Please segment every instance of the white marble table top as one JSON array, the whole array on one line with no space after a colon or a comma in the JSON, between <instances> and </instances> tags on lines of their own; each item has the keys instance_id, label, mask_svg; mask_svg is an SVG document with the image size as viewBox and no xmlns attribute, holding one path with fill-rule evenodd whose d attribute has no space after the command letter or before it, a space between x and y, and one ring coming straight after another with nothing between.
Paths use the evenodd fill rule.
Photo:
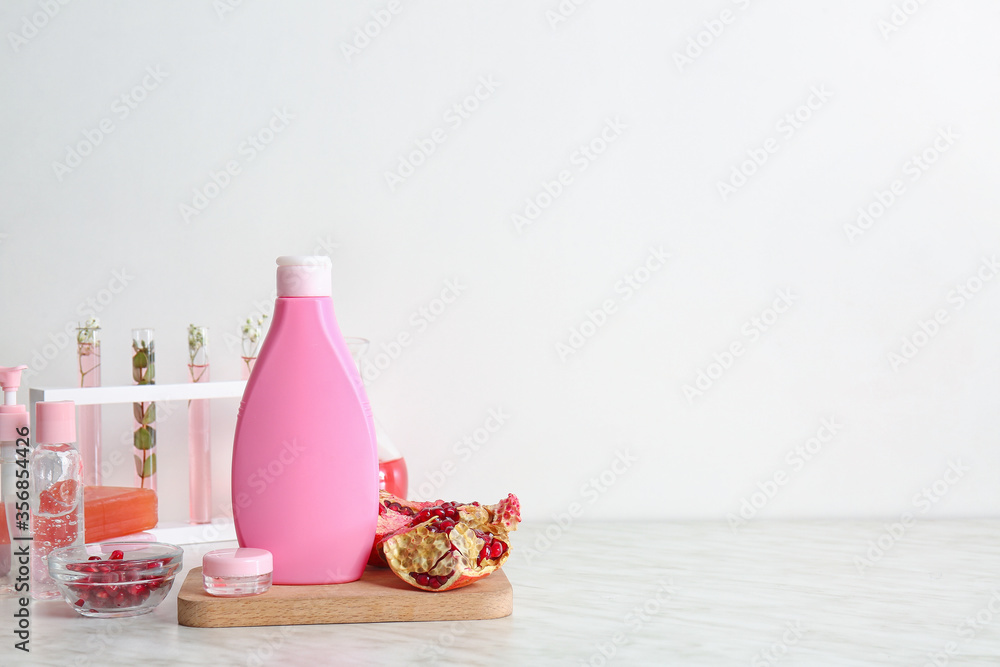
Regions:
<instances>
[{"instance_id":1,"label":"white marble table top","mask_svg":"<svg viewBox=\"0 0 1000 667\"><path fill-rule=\"evenodd\" d=\"M13 600L0 600L0 665L130 665L454 665L799 665L1000 665L1000 520L925 521L890 531L888 522L751 522L736 533L722 523L576 523L565 529L543 525L525 526L515 535L514 554L505 568L515 590L514 614L507 618L487 621L205 629L181 627L176 624L176 583L169 598L152 614L130 619L100 620L80 618L61 601L32 604L31 656L13 649ZM184 571L200 563L201 554L221 544L187 548Z\"/></svg>"}]
</instances>

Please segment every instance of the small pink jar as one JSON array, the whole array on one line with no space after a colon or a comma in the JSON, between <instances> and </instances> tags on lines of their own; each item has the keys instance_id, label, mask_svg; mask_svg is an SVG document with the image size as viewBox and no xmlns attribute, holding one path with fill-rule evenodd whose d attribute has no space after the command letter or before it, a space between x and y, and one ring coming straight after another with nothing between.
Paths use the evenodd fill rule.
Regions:
<instances>
[{"instance_id":1,"label":"small pink jar","mask_svg":"<svg viewBox=\"0 0 1000 667\"><path fill-rule=\"evenodd\" d=\"M271 552L263 549L251 548L229 548L208 552L203 559L203 570L204 588L207 594L219 597L243 597L265 593L272 585L273 560Z\"/></svg>"}]
</instances>

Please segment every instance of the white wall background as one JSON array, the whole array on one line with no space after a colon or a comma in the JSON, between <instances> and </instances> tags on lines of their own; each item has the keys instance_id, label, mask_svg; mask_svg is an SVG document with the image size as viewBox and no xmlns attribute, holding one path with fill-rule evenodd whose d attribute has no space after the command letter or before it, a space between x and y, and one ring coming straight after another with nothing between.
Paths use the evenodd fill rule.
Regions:
<instances>
[{"instance_id":1,"label":"white wall background","mask_svg":"<svg viewBox=\"0 0 1000 667\"><path fill-rule=\"evenodd\" d=\"M334 263L334 303L344 332L372 338L376 352L405 332L411 341L368 385L374 411L409 460L413 484L439 496L490 501L514 490L532 519L546 520L578 502L585 518L725 518L776 474L783 482L755 516L985 516L1000 511L1000 383L1000 280L981 265L1000 252L998 144L1000 137L1000 6L990 0L789 2L585 2L563 21L552 21L559 2L405 2L367 46L348 57L343 49L388 2L245 2L226 12L224 2L57 2L7 0L0 8L0 357L0 364L32 363L31 386L74 384L75 352L59 333L97 299L104 331L104 384L127 384L130 328L156 328L159 382L185 381L185 327L192 322L211 327L213 378L238 378L238 324L271 301L275 255L330 252ZM183 409L160 425L161 517L186 516L186 434ZM105 408L105 452L123 456L108 482L132 483L128 407ZM235 399L215 407L216 506L226 501ZM565 169L573 180L531 224L519 230L511 218ZM439 127L445 140L393 191L384 176ZM616 309L575 354L562 358L557 348L608 298ZM726 199L717 186L771 138L778 150ZM850 239L844 228L897 179L900 195L868 229ZM671 258L628 298L615 285L661 246ZM509 417L468 461L454 447L484 424L492 408ZM230 160L241 170L196 216L181 213ZM252 161L241 144L267 126L276 108L294 117ZM598 137L609 118L625 124L619 136L581 172L579 147ZM839 432L801 467L792 454L832 417ZM790 290L794 304L753 341L750 331L780 290ZM56 166L105 120L111 131L66 174ZM476 91L481 76L498 84L458 126L447 112ZM426 329L416 322L451 280L465 289ZM121 97L141 85L148 67L166 74L152 90L125 115ZM807 102L815 88L830 92L797 128L792 134L781 120ZM958 461L969 471L938 484L934 504L914 498ZM702 396L685 397L701 370L717 376ZM920 349L895 369L889 356L915 337ZM735 341L744 351L724 370L710 366ZM680 68L676 58L701 32L702 52ZM919 324L941 310L947 319L930 338ZM128 274L127 288L112 296L108 289L116 270ZM941 153L931 148L943 127L957 136ZM926 172L906 163L930 148ZM608 472L625 451L637 461ZM452 472L440 485L427 481L443 468Z\"/></svg>"}]
</instances>

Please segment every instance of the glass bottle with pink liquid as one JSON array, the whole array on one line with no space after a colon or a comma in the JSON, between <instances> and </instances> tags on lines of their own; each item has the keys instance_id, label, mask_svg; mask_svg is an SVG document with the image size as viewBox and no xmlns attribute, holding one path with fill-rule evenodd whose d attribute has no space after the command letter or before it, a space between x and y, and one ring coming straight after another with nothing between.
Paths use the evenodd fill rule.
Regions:
<instances>
[{"instance_id":1,"label":"glass bottle with pink liquid","mask_svg":"<svg viewBox=\"0 0 1000 667\"><path fill-rule=\"evenodd\" d=\"M85 533L83 505L82 458L73 445L76 440L75 404L71 401L35 403L36 428L35 437L36 445L29 457L31 488L31 531L33 538L30 544L31 596L35 599L52 599L60 597L60 593L47 568L47 556L56 548L83 544Z\"/></svg>"},{"instance_id":2,"label":"glass bottle with pink liquid","mask_svg":"<svg viewBox=\"0 0 1000 667\"><path fill-rule=\"evenodd\" d=\"M102 484L101 465L101 405L79 405L79 426L78 449L83 460L83 483L89 486L98 486ZM101 387L101 350L99 321L95 317L91 317L77 328L77 343L79 387Z\"/></svg>"},{"instance_id":3,"label":"glass bottle with pink liquid","mask_svg":"<svg viewBox=\"0 0 1000 667\"><path fill-rule=\"evenodd\" d=\"M136 487L156 490L156 406L154 402L133 403L134 430L133 437L136 478ZM132 371L134 383L138 385L155 384L155 360L154 329L144 328L132 330Z\"/></svg>"},{"instance_id":4,"label":"glass bottle with pink liquid","mask_svg":"<svg viewBox=\"0 0 1000 667\"><path fill-rule=\"evenodd\" d=\"M408 490L408 474L405 460L383 429L378 419L373 415L379 462L379 484L380 490L384 490L400 498L405 498ZM357 337L345 337L345 341L363 380L362 360L370 344L368 339Z\"/></svg>"},{"instance_id":5,"label":"glass bottle with pink liquid","mask_svg":"<svg viewBox=\"0 0 1000 667\"><path fill-rule=\"evenodd\" d=\"M209 399L195 399L188 402L189 478L190 523L201 524L211 522L211 444ZM197 327L192 324L188 329L189 376L192 382L209 382L208 333L207 327Z\"/></svg>"}]
</instances>

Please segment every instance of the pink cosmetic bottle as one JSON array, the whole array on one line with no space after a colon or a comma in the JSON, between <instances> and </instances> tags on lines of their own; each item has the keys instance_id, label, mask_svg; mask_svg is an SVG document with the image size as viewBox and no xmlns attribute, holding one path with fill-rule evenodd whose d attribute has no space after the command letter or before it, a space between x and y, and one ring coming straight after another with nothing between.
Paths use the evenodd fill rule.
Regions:
<instances>
[{"instance_id":1,"label":"pink cosmetic bottle","mask_svg":"<svg viewBox=\"0 0 1000 667\"><path fill-rule=\"evenodd\" d=\"M232 490L235 526L240 547L266 549L273 554L273 583L278 585L343 583L360 579L373 543L378 513L378 464L373 422L364 386L337 324L331 298L331 262L327 256L310 257L278 257L275 315L245 390L236 423L232 468Z\"/></svg>"}]
</instances>

